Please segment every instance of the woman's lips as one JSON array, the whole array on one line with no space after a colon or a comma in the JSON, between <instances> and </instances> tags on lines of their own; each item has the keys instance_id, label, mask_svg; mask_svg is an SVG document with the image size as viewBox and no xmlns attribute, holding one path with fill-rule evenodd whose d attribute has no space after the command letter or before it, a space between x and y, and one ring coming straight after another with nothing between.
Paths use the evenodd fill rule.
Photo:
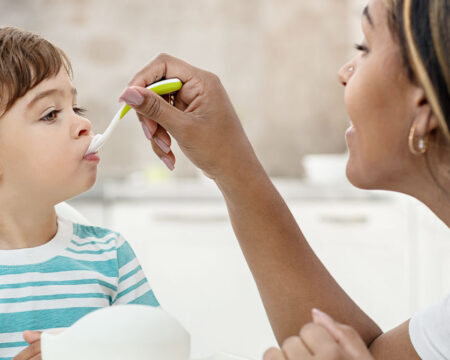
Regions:
<instances>
[{"instance_id":1,"label":"woman's lips","mask_svg":"<svg viewBox=\"0 0 450 360\"><path fill-rule=\"evenodd\" d=\"M351 138L355 135L355 131L356 131L354 127L355 126L350 126L347 130L345 134L345 137L347 144L348 145Z\"/></svg>"},{"instance_id":2,"label":"woman's lips","mask_svg":"<svg viewBox=\"0 0 450 360\"><path fill-rule=\"evenodd\" d=\"M100 159L97 154L98 153L92 153L85 155L83 158L83 159L88 161L99 162L100 160Z\"/></svg>"}]
</instances>

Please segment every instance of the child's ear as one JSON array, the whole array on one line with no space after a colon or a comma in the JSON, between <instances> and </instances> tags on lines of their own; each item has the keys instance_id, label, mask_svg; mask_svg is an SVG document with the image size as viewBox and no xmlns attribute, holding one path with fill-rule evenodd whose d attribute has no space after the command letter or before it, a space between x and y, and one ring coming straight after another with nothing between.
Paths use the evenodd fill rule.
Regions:
<instances>
[{"instance_id":1,"label":"child's ear","mask_svg":"<svg viewBox=\"0 0 450 360\"><path fill-rule=\"evenodd\" d=\"M418 137L423 138L430 134L431 132L439 127L439 122L433 111L431 106L429 102L423 89L418 87L414 95L414 117L413 122L411 126L415 124L416 128L415 135Z\"/></svg>"}]
</instances>

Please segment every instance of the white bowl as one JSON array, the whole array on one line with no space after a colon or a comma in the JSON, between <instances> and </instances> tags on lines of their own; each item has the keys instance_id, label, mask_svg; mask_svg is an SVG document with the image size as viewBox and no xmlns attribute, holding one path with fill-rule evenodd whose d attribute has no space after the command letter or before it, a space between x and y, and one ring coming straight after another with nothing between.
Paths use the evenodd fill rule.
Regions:
<instances>
[{"instance_id":1,"label":"white bowl","mask_svg":"<svg viewBox=\"0 0 450 360\"><path fill-rule=\"evenodd\" d=\"M179 322L162 309L141 305L120 305L100 309L92 312L77 321L70 328L45 331L41 336L41 352L43 360L127 360L190 360L190 335ZM219 353L202 360L244 360L243 358L223 353Z\"/></svg>"},{"instance_id":2,"label":"white bowl","mask_svg":"<svg viewBox=\"0 0 450 360\"><path fill-rule=\"evenodd\" d=\"M62 330L48 331L43 333L41 339L41 351L43 360L103 360L122 360L126 359L141 360L157 359L172 360L190 360L190 336L177 320L161 309L142 305L122 305L103 308L90 313L76 322L69 328Z\"/></svg>"}]
</instances>

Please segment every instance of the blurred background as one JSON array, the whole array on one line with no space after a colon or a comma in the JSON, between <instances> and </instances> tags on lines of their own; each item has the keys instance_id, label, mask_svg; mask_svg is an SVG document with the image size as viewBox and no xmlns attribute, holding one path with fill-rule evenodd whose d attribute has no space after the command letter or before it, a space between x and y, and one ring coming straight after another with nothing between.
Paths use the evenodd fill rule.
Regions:
<instances>
[{"instance_id":1,"label":"blurred background","mask_svg":"<svg viewBox=\"0 0 450 360\"><path fill-rule=\"evenodd\" d=\"M353 54L353 43L361 41L360 18L365 0L191 0L1 0L0 25L14 25L39 33L63 49L72 61L79 106L86 107L95 132L102 132L119 107L117 99L132 76L158 53L166 52L219 75L263 164L286 200L314 249L342 286L383 329L387 330L404 321L419 309L437 299L450 288L448 228L433 217L427 209L408 197L382 192L367 192L354 189L345 178L346 149L344 133L349 124L343 102L343 89L337 80L337 71ZM130 112L102 151L98 182L93 189L69 202L93 223L120 231L132 244L163 307L177 317L192 335L192 356L196 358L222 351L256 359L269 347L276 344L255 286L231 228L223 200L215 185L194 168L175 145L176 170L170 173L152 152L135 115Z\"/></svg>"}]
</instances>

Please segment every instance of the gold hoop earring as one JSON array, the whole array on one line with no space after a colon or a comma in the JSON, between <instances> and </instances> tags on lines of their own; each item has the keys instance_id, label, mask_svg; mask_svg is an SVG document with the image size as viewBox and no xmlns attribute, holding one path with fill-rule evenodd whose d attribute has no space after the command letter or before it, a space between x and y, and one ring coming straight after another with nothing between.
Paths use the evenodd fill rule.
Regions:
<instances>
[{"instance_id":1,"label":"gold hoop earring","mask_svg":"<svg viewBox=\"0 0 450 360\"><path fill-rule=\"evenodd\" d=\"M417 148L416 150L415 143L415 133L417 125L418 124L414 122L412 126L409 134L408 141L409 149L412 154L417 156L422 155L426 153L428 149L428 135L423 138L420 138L417 143Z\"/></svg>"}]
</instances>

